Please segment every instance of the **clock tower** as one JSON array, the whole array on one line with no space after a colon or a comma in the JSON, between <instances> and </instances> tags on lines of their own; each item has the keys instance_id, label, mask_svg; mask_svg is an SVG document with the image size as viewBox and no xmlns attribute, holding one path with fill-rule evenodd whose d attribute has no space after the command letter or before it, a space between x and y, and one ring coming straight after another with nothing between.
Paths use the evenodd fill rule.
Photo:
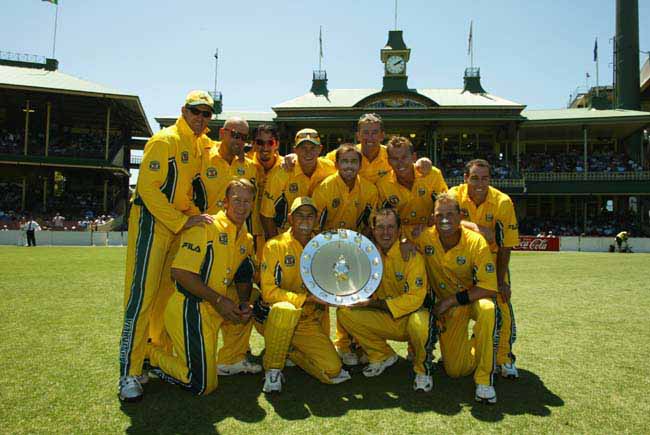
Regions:
<instances>
[{"instance_id":1,"label":"clock tower","mask_svg":"<svg viewBox=\"0 0 650 435\"><path fill-rule=\"evenodd\" d=\"M409 91L407 84L408 77L406 73L406 67L410 57L410 48L407 48L403 40L402 34L402 30L393 30L389 32L388 42L385 47L380 51L381 60L385 66L382 91Z\"/></svg>"}]
</instances>

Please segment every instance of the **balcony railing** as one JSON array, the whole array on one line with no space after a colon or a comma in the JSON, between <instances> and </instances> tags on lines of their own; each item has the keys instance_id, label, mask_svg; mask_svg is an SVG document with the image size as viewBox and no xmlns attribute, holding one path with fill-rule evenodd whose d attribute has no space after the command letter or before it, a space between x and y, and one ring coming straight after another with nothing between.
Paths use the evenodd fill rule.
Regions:
<instances>
[{"instance_id":1,"label":"balcony railing","mask_svg":"<svg viewBox=\"0 0 650 435\"><path fill-rule=\"evenodd\" d=\"M547 172L525 173L523 176L525 181L544 182L561 182L584 181L645 181L650 180L650 171L632 171L630 172L613 173L609 172L595 172L579 173L575 172L563 173Z\"/></svg>"},{"instance_id":2,"label":"balcony railing","mask_svg":"<svg viewBox=\"0 0 650 435\"><path fill-rule=\"evenodd\" d=\"M142 155L131 155L130 158L130 163L133 165L140 165L142 161Z\"/></svg>"},{"instance_id":3,"label":"balcony railing","mask_svg":"<svg viewBox=\"0 0 650 435\"><path fill-rule=\"evenodd\" d=\"M525 188L525 180L521 178L517 179L499 179L493 178L490 183L494 186L498 188ZM463 177L451 177L446 179L448 186L455 186L463 183L464 181Z\"/></svg>"}]
</instances>

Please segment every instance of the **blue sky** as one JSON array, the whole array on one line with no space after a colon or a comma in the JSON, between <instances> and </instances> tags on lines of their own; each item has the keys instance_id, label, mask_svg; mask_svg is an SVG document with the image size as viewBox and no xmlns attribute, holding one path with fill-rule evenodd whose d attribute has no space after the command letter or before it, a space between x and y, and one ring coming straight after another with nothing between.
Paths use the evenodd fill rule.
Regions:
<instances>
[{"instance_id":1,"label":"blue sky","mask_svg":"<svg viewBox=\"0 0 650 435\"><path fill-rule=\"evenodd\" d=\"M318 27L324 26L324 64L331 88L380 88L383 71L378 52L386 42L388 30L393 29L394 1L246 1L232 2L197 0L189 2L140 0L60 0L56 55L61 71L139 96L155 131L154 116L177 114L187 91L194 88L213 89L215 47L220 49L218 89L223 92L225 110L249 110L268 111L276 104L309 91L312 71L318 66ZM592 74L591 85L595 84L595 68L592 60L594 40L598 36L600 60L600 84L611 84L611 38L615 31L615 0L529 1L500 0L482 1L400 1L398 5L398 25L412 51L408 69L410 87L448 88L462 87L462 73L468 64L467 43L470 20L474 20L475 64L481 68L482 84L488 92L528 105L529 109L564 107L577 86L585 86L585 72ZM38 0L0 0L0 50L51 56L55 6ZM650 1L639 0L641 50L650 50L650 30L643 18L650 16Z\"/></svg>"}]
</instances>

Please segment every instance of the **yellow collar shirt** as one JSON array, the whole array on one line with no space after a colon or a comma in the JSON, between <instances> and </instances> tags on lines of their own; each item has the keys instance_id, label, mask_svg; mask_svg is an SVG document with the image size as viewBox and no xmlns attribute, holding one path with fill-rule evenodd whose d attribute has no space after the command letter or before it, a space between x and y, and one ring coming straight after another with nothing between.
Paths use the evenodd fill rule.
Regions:
<instances>
[{"instance_id":1,"label":"yellow collar shirt","mask_svg":"<svg viewBox=\"0 0 650 435\"><path fill-rule=\"evenodd\" d=\"M234 179L241 178L247 179L255 185L257 181L258 173L257 167L252 160L245 157L243 161L235 156L230 164L220 156L219 152L220 142L212 141L204 149L200 181L195 188L195 201L197 205L202 212L214 215L224 207L225 193L227 185Z\"/></svg>"},{"instance_id":2,"label":"yellow collar shirt","mask_svg":"<svg viewBox=\"0 0 650 435\"><path fill-rule=\"evenodd\" d=\"M475 286L488 290L497 291L496 267L487 243L480 234L461 227L461 236L457 245L445 252L440 240L436 227L428 228L419 235L415 241L424 258L431 287L434 288L436 296L441 299L451 296L460 291L467 290Z\"/></svg>"},{"instance_id":3,"label":"yellow collar shirt","mask_svg":"<svg viewBox=\"0 0 650 435\"><path fill-rule=\"evenodd\" d=\"M400 216L401 221L403 225L418 225L422 224L426 225L429 217L433 211L433 204L437 195L448 190L447 185L443 178L440 170L434 166L428 175L422 175L413 167L415 177L412 188L409 189L398 182L395 173L392 171L385 177L380 180L377 186L379 193L379 202L382 206L396 208Z\"/></svg>"},{"instance_id":4,"label":"yellow collar shirt","mask_svg":"<svg viewBox=\"0 0 650 435\"><path fill-rule=\"evenodd\" d=\"M260 213L262 200L268 176L272 170L281 166L283 162L283 157L276 152L275 156L276 158L273 166L269 170L265 170L264 166L261 163L258 158L258 153L252 151L246 154L254 163L257 168L257 193L255 206L251 215L253 234L258 235L264 234L260 219Z\"/></svg>"},{"instance_id":5,"label":"yellow collar shirt","mask_svg":"<svg viewBox=\"0 0 650 435\"><path fill-rule=\"evenodd\" d=\"M350 229L356 231L361 231L369 226L369 218L372 211L377 206L378 194L376 187L370 182L358 176L351 191L337 171L323 180L313 193L313 199L320 214L320 225L321 231L342 228Z\"/></svg>"},{"instance_id":6,"label":"yellow collar shirt","mask_svg":"<svg viewBox=\"0 0 650 435\"><path fill-rule=\"evenodd\" d=\"M264 247L261 266L261 292L264 301L269 304L274 304L278 302L289 302L297 308L302 308L302 317L320 318L325 311L312 303L304 304L309 293L304 286L300 273L300 263L303 247L299 241L295 239L290 231L286 231L268 241Z\"/></svg>"},{"instance_id":7,"label":"yellow collar shirt","mask_svg":"<svg viewBox=\"0 0 650 435\"><path fill-rule=\"evenodd\" d=\"M280 167L274 168L268 176L261 205L261 215L270 218L275 218L276 224L279 230L286 230L288 227L287 217L289 208L295 198L303 196L311 196L317 185L324 179L336 171L334 164L328 160L323 158L319 158L314 172L310 178L304 174L301 167L298 163L294 166L292 171L287 171Z\"/></svg>"},{"instance_id":8,"label":"yellow collar shirt","mask_svg":"<svg viewBox=\"0 0 650 435\"><path fill-rule=\"evenodd\" d=\"M513 204L510 197L506 194L490 186L485 201L478 207L471 199L468 192L468 185L465 183L451 189L450 193L455 194L460 206L463 217L480 226L488 227L494 231L495 237L495 243L491 244L490 248L493 253L497 252L499 247L516 247L519 243L518 225Z\"/></svg>"},{"instance_id":9,"label":"yellow collar shirt","mask_svg":"<svg viewBox=\"0 0 650 435\"><path fill-rule=\"evenodd\" d=\"M372 297L379 300L385 300L388 307L393 317L398 318L416 311L422 306L428 288L426 268L423 257L418 253L411 255L408 261L403 260L400 249L400 243L396 242L389 250L387 256L382 253L383 269L383 274L380 286Z\"/></svg>"},{"instance_id":10,"label":"yellow collar shirt","mask_svg":"<svg viewBox=\"0 0 650 435\"><path fill-rule=\"evenodd\" d=\"M251 262L254 253L252 237L243 226L238 232L236 226L226 215L224 211L218 211L212 224L194 226L182 233L179 250L172 264L172 268L182 269L199 275L205 284L219 294L226 295L228 286L232 284L236 273L245 262ZM182 288L178 289L183 292Z\"/></svg>"},{"instance_id":11,"label":"yellow collar shirt","mask_svg":"<svg viewBox=\"0 0 650 435\"><path fill-rule=\"evenodd\" d=\"M134 200L135 205L144 205L158 222L159 221L173 233L177 233L182 229L189 216L200 214L193 202L193 181L197 179L201 169L201 157L203 148L209 139L205 134L208 130L199 136L195 135L181 115L174 125L163 129L152 136L145 146L143 157L140 167Z\"/></svg>"},{"instance_id":12,"label":"yellow collar shirt","mask_svg":"<svg viewBox=\"0 0 650 435\"><path fill-rule=\"evenodd\" d=\"M356 147L358 151L362 153L362 159L359 176L375 184L382 178L389 174L391 170L391 168L388 162L388 157L386 145L379 145L379 152L373 161L368 160L365 155L363 155L361 144L357 144ZM326 157L335 164L336 158L336 150L334 150L329 152Z\"/></svg>"}]
</instances>

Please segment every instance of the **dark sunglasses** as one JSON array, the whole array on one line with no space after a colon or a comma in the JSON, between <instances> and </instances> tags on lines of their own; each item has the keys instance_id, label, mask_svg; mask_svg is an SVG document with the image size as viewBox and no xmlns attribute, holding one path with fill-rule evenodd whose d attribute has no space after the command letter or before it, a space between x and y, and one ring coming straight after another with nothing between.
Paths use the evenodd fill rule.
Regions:
<instances>
[{"instance_id":1,"label":"dark sunglasses","mask_svg":"<svg viewBox=\"0 0 650 435\"><path fill-rule=\"evenodd\" d=\"M229 131L231 136L231 138L236 140L239 139L244 141L248 139L248 134L245 134L241 133L229 128L224 128L224 130Z\"/></svg>"},{"instance_id":2,"label":"dark sunglasses","mask_svg":"<svg viewBox=\"0 0 650 435\"><path fill-rule=\"evenodd\" d=\"M270 139L266 141L260 139L256 139L255 141L256 145L260 146L264 146L266 145L270 146L274 145L275 141L274 139Z\"/></svg>"},{"instance_id":3,"label":"dark sunglasses","mask_svg":"<svg viewBox=\"0 0 650 435\"><path fill-rule=\"evenodd\" d=\"M204 111L190 106L186 106L189 111L194 115L196 116L201 115L205 118L211 118L212 116L212 112L208 110Z\"/></svg>"}]
</instances>

